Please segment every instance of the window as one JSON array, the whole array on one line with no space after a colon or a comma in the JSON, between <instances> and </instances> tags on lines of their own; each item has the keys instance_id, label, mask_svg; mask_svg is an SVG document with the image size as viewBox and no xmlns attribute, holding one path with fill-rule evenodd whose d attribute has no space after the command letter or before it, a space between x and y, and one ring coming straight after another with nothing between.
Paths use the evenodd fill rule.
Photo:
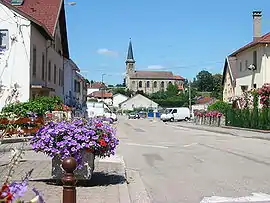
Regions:
<instances>
[{"instance_id":1,"label":"window","mask_svg":"<svg viewBox=\"0 0 270 203\"><path fill-rule=\"evenodd\" d=\"M58 85L61 86L61 79L62 75L60 67L59 69L58 82L59 82Z\"/></svg>"},{"instance_id":2,"label":"window","mask_svg":"<svg viewBox=\"0 0 270 203\"><path fill-rule=\"evenodd\" d=\"M42 55L42 80L45 80L45 57L43 52Z\"/></svg>"},{"instance_id":3,"label":"window","mask_svg":"<svg viewBox=\"0 0 270 203\"><path fill-rule=\"evenodd\" d=\"M162 90L164 87L164 81L162 81L160 87L161 85Z\"/></svg>"},{"instance_id":4,"label":"window","mask_svg":"<svg viewBox=\"0 0 270 203\"><path fill-rule=\"evenodd\" d=\"M175 113L177 113L177 109L173 109L172 114Z\"/></svg>"},{"instance_id":5,"label":"window","mask_svg":"<svg viewBox=\"0 0 270 203\"><path fill-rule=\"evenodd\" d=\"M172 84L171 80L168 84L168 85L172 85Z\"/></svg>"},{"instance_id":6,"label":"window","mask_svg":"<svg viewBox=\"0 0 270 203\"><path fill-rule=\"evenodd\" d=\"M51 67L51 61L49 61L48 66L48 80L51 81L51 70L52 72Z\"/></svg>"},{"instance_id":7,"label":"window","mask_svg":"<svg viewBox=\"0 0 270 203\"><path fill-rule=\"evenodd\" d=\"M150 88L150 81L147 81L146 86L148 88Z\"/></svg>"},{"instance_id":8,"label":"window","mask_svg":"<svg viewBox=\"0 0 270 203\"><path fill-rule=\"evenodd\" d=\"M156 87L157 89L157 82L155 80L153 85L155 89Z\"/></svg>"},{"instance_id":9,"label":"window","mask_svg":"<svg viewBox=\"0 0 270 203\"><path fill-rule=\"evenodd\" d=\"M246 60L245 63L245 70L248 70L248 60Z\"/></svg>"},{"instance_id":10,"label":"window","mask_svg":"<svg viewBox=\"0 0 270 203\"><path fill-rule=\"evenodd\" d=\"M255 71L257 68L257 51L254 51L253 54L253 64L255 67Z\"/></svg>"},{"instance_id":11,"label":"window","mask_svg":"<svg viewBox=\"0 0 270 203\"><path fill-rule=\"evenodd\" d=\"M142 88L142 81L139 81L139 88Z\"/></svg>"},{"instance_id":12,"label":"window","mask_svg":"<svg viewBox=\"0 0 270 203\"><path fill-rule=\"evenodd\" d=\"M57 76L57 69L55 64L54 66L54 84L56 84Z\"/></svg>"},{"instance_id":13,"label":"window","mask_svg":"<svg viewBox=\"0 0 270 203\"><path fill-rule=\"evenodd\" d=\"M0 49L7 50L9 47L9 33L7 29L0 29Z\"/></svg>"},{"instance_id":14,"label":"window","mask_svg":"<svg viewBox=\"0 0 270 203\"><path fill-rule=\"evenodd\" d=\"M255 84L253 84L253 88L256 89L257 87L257 85Z\"/></svg>"},{"instance_id":15,"label":"window","mask_svg":"<svg viewBox=\"0 0 270 203\"><path fill-rule=\"evenodd\" d=\"M33 73L32 71L33 76L36 76L37 65L36 54L36 48L34 44L33 49L33 54L32 52L33 56L33 62L32 66L33 70L32 69Z\"/></svg>"},{"instance_id":16,"label":"window","mask_svg":"<svg viewBox=\"0 0 270 203\"><path fill-rule=\"evenodd\" d=\"M239 63L239 69L241 73L242 71L242 62Z\"/></svg>"}]
</instances>

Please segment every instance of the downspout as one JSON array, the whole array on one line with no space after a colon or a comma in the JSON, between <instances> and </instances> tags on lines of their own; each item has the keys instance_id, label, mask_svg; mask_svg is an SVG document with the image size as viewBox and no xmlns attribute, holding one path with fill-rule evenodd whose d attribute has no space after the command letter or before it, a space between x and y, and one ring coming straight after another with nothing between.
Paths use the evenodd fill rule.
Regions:
<instances>
[{"instance_id":1,"label":"downspout","mask_svg":"<svg viewBox=\"0 0 270 203\"><path fill-rule=\"evenodd\" d=\"M265 58L264 61L265 59L264 64L264 83L262 84L266 83L267 79L266 77L267 71L267 67L266 69L267 65L267 50L268 44L266 44L264 50L264 54Z\"/></svg>"}]
</instances>

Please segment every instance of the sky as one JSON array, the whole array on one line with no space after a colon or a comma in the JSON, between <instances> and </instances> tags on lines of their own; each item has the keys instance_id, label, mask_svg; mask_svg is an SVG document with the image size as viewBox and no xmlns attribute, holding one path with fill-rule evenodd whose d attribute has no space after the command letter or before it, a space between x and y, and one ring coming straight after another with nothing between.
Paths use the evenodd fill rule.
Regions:
<instances>
[{"instance_id":1,"label":"sky","mask_svg":"<svg viewBox=\"0 0 270 203\"><path fill-rule=\"evenodd\" d=\"M180 75L185 78L190 79L194 78L199 71L206 70L212 73L222 73L225 57L242 46L252 41L253 34L252 11L257 10L261 10L263 15L262 20L262 34L270 32L270 5L269 0L262 0L258 1L250 0L229 0L223 1L211 0L197 1L165 0L114 0L75 0L76 6L67 6L66 9L70 56L80 68L82 74L90 80L101 81L102 74L106 74L103 81L108 84L119 84L123 82L128 44L130 37L132 41L134 57L136 61L136 70L148 70L171 71L176 75Z\"/></svg>"}]
</instances>

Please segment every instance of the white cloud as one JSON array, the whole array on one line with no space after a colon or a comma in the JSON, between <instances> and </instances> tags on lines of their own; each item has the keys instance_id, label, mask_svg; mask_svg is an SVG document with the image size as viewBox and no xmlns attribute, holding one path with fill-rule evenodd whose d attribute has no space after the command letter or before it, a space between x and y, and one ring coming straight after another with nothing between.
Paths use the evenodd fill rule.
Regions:
<instances>
[{"instance_id":1,"label":"white cloud","mask_svg":"<svg viewBox=\"0 0 270 203\"><path fill-rule=\"evenodd\" d=\"M152 70L161 70L165 69L165 67L161 65L149 65L147 68L147 69Z\"/></svg>"},{"instance_id":2,"label":"white cloud","mask_svg":"<svg viewBox=\"0 0 270 203\"><path fill-rule=\"evenodd\" d=\"M97 50L97 53L102 55L117 56L118 56L118 53L115 51L104 48L101 48Z\"/></svg>"}]
</instances>

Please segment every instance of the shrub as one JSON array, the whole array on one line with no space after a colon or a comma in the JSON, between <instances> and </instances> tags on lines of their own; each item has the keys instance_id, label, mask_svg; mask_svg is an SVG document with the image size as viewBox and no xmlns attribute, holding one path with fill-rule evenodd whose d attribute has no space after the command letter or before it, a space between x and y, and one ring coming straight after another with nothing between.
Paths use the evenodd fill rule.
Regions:
<instances>
[{"instance_id":1,"label":"shrub","mask_svg":"<svg viewBox=\"0 0 270 203\"><path fill-rule=\"evenodd\" d=\"M231 105L225 102L221 101L218 101L212 104L208 107L208 111L217 111L223 113L221 114L226 114L227 112L231 107Z\"/></svg>"}]
</instances>

